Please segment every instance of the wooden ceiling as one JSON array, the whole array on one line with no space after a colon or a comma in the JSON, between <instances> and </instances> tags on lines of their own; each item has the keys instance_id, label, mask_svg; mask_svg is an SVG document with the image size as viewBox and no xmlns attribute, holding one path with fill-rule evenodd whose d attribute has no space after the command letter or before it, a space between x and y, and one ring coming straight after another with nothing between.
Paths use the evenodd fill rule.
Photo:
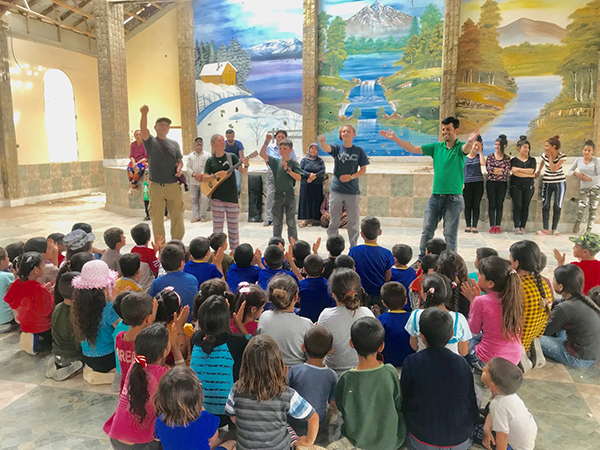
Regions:
<instances>
[{"instance_id":1,"label":"wooden ceiling","mask_svg":"<svg viewBox=\"0 0 600 450\"><path fill-rule=\"evenodd\" d=\"M94 10L92 0L0 0L0 17L8 12L22 15L29 19L38 20L52 24L61 29L65 29L94 39ZM116 0L107 0L116 3L123 4L124 10L123 22L126 34L132 31L137 27L146 23L149 18L163 10L170 3L174 0L144 1Z\"/></svg>"}]
</instances>

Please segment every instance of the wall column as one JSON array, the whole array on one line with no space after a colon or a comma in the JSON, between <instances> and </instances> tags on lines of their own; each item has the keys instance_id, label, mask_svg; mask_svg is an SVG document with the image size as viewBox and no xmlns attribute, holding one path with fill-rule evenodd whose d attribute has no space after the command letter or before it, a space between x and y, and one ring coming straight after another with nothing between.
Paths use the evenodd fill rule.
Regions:
<instances>
[{"instance_id":1,"label":"wall column","mask_svg":"<svg viewBox=\"0 0 600 450\"><path fill-rule=\"evenodd\" d=\"M104 160L113 160L128 157L130 144L128 99L124 26L123 21L124 12L121 4L110 3L105 0L94 0L95 32L98 52L97 56L100 92L100 100L102 123L102 135L104 155ZM143 105L133 105L138 108Z\"/></svg>"},{"instance_id":2,"label":"wall column","mask_svg":"<svg viewBox=\"0 0 600 450\"><path fill-rule=\"evenodd\" d=\"M197 119L196 100L195 77L195 65L194 42L193 2L189 1L185 2L177 2L176 8L177 18L178 40L179 81L180 93L180 102L183 151L183 153L189 153L193 147L192 143L197 134Z\"/></svg>"},{"instance_id":3,"label":"wall column","mask_svg":"<svg viewBox=\"0 0 600 450\"><path fill-rule=\"evenodd\" d=\"M304 154L311 142L317 142L318 122L318 0L304 0L303 50L303 103L302 114L303 118L302 135L302 153Z\"/></svg>"},{"instance_id":4,"label":"wall column","mask_svg":"<svg viewBox=\"0 0 600 450\"><path fill-rule=\"evenodd\" d=\"M0 20L0 184L0 199L18 199L20 196L18 173L18 158L16 136L13 115L13 107L12 94L10 80L10 70L8 37L8 26L4 21Z\"/></svg>"},{"instance_id":5,"label":"wall column","mask_svg":"<svg viewBox=\"0 0 600 450\"><path fill-rule=\"evenodd\" d=\"M446 0L445 5L443 54L441 88L440 109L440 119L450 116L454 116L456 111L457 68L458 62L458 44L460 33L461 0Z\"/></svg>"}]
</instances>

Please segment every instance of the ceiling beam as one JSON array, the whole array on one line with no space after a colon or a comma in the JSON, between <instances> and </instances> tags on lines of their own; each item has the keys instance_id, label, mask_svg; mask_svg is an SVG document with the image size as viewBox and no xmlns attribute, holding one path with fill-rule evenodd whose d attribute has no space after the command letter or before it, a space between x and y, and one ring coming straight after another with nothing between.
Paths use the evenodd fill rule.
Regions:
<instances>
[{"instance_id":1,"label":"ceiling beam","mask_svg":"<svg viewBox=\"0 0 600 450\"><path fill-rule=\"evenodd\" d=\"M147 21L146 19L140 16L135 13L129 12L131 11L124 10L125 15L136 18L138 20L144 23L148 22Z\"/></svg>"},{"instance_id":2,"label":"ceiling beam","mask_svg":"<svg viewBox=\"0 0 600 450\"><path fill-rule=\"evenodd\" d=\"M2 16L7 10L8 12L9 6L5 5L0 5L0 16ZM8 0L8 3L12 3L11 4L17 0Z\"/></svg>"},{"instance_id":3,"label":"ceiling beam","mask_svg":"<svg viewBox=\"0 0 600 450\"><path fill-rule=\"evenodd\" d=\"M86 6L90 3L91 3L92 0L85 0L80 4L77 3L77 0L72 0L72 4L82 10ZM73 11L68 10L61 16L61 20L63 20L63 21L69 17L73 14Z\"/></svg>"},{"instance_id":4,"label":"ceiling beam","mask_svg":"<svg viewBox=\"0 0 600 450\"><path fill-rule=\"evenodd\" d=\"M61 7L79 15L80 15L89 19L93 19L93 15L86 12L77 7L72 6L67 3L62 1L63 0L51 0L54 5Z\"/></svg>"}]
</instances>

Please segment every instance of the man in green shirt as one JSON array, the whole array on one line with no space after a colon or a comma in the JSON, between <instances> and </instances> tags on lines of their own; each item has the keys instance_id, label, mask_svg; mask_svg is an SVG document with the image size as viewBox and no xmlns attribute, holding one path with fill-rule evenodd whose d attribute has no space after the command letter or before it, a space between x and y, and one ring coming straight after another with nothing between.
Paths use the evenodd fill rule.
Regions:
<instances>
[{"instance_id":1,"label":"man in green shirt","mask_svg":"<svg viewBox=\"0 0 600 450\"><path fill-rule=\"evenodd\" d=\"M380 131L380 135L393 141L409 153L427 155L433 158L434 177L432 194L425 209L420 247L419 262L425 254L425 245L427 241L434 237L439 222L444 219L444 236L448 249L457 252L457 239L460 215L463 209L464 203L462 193L464 182L464 167L465 159L479 133L478 129L470 134L466 143L460 142L457 137L460 121L452 116L441 121L442 142L420 146L415 146L408 142L398 138L392 130Z\"/></svg>"},{"instance_id":2,"label":"man in green shirt","mask_svg":"<svg viewBox=\"0 0 600 450\"><path fill-rule=\"evenodd\" d=\"M296 224L296 201L294 188L296 181L300 181L304 172L300 167L298 162L291 159L291 155L293 151L293 144L291 140L286 138L280 141L278 146L281 159L276 158L267 154L267 145L272 139L271 135L267 135L265 142L261 148L260 155L268 164L274 178L275 192L272 210L273 226L273 237L281 237L283 228L283 215L285 211L288 234L288 238L298 239Z\"/></svg>"}]
</instances>

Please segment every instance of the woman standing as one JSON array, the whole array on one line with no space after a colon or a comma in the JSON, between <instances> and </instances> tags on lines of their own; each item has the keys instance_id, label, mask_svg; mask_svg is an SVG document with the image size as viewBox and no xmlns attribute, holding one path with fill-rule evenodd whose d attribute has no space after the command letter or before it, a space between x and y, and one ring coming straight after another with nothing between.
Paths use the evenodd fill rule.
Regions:
<instances>
[{"instance_id":1,"label":"woman standing","mask_svg":"<svg viewBox=\"0 0 600 450\"><path fill-rule=\"evenodd\" d=\"M566 155L560 152L561 143L557 135L548 139L545 144L545 151L536 174L536 179L544 168L544 174L542 178L542 207L543 229L537 232L536 235L549 235L549 220L550 208L552 204L552 196L554 205L552 223L552 234L556 236L560 235L557 229L560 218L562 206L566 190L566 178L562 167L566 159Z\"/></svg>"},{"instance_id":2,"label":"woman standing","mask_svg":"<svg viewBox=\"0 0 600 450\"><path fill-rule=\"evenodd\" d=\"M300 167L304 172L301 181L299 201L298 219L303 219L298 227L303 228L307 226L312 227L314 221L320 222L321 216L320 207L323 200L323 184L325 173L325 163L318 155L318 143L313 143L309 146L308 155L301 160Z\"/></svg>"},{"instance_id":3,"label":"woman standing","mask_svg":"<svg viewBox=\"0 0 600 450\"><path fill-rule=\"evenodd\" d=\"M508 185L507 182L511 167L511 161L509 156L504 153L508 143L506 135L502 134L495 140L495 152L487 157L486 168L488 175L486 187L489 207L490 234L501 234L501 229L500 227L503 214L503 205Z\"/></svg>"},{"instance_id":4,"label":"woman standing","mask_svg":"<svg viewBox=\"0 0 600 450\"><path fill-rule=\"evenodd\" d=\"M595 146L593 141L589 140L585 142L582 152L583 156L575 159L571 168L568 173L577 177L580 181L578 212L576 221L573 230L573 234L578 234L580 230L580 226L585 210L588 210L588 219L586 232L590 233L594 224L597 210L600 199L600 160L594 156Z\"/></svg>"},{"instance_id":5,"label":"woman standing","mask_svg":"<svg viewBox=\"0 0 600 450\"><path fill-rule=\"evenodd\" d=\"M465 206L464 212L466 223L465 233L478 233L477 226L480 214L480 205L484 190L484 182L481 167L486 165L486 158L482 155L483 143L481 134L476 139L465 161L464 172L464 180L463 195Z\"/></svg>"},{"instance_id":6,"label":"woman standing","mask_svg":"<svg viewBox=\"0 0 600 450\"><path fill-rule=\"evenodd\" d=\"M129 157L130 161L127 168L128 179L131 186L128 192L130 196L135 188L136 189L139 181L143 176L148 167L147 160L148 162L147 155L142 138L142 134L140 130L135 130L134 135L135 141L130 144L130 155Z\"/></svg>"},{"instance_id":7,"label":"woman standing","mask_svg":"<svg viewBox=\"0 0 600 450\"><path fill-rule=\"evenodd\" d=\"M513 220L515 228L515 234L525 234L525 227L528 219L530 203L534 193L534 183L536 164L536 159L530 156L530 144L526 136L522 135L517 143L518 155L511 159L511 171L510 192L513 202Z\"/></svg>"}]
</instances>

